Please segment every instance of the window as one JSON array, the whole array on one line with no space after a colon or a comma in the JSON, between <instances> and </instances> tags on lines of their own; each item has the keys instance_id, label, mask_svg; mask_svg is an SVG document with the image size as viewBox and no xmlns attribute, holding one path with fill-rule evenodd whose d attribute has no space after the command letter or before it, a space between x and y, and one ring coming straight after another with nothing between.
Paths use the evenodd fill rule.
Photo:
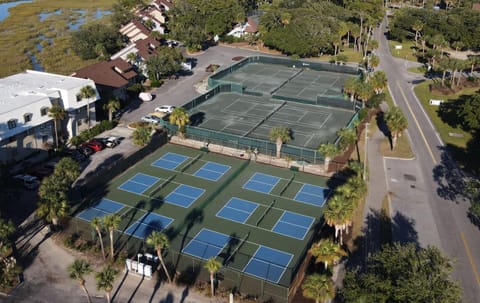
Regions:
<instances>
[{"instance_id":1,"label":"window","mask_svg":"<svg viewBox=\"0 0 480 303\"><path fill-rule=\"evenodd\" d=\"M28 142L27 144L26 142L25 148L30 149L32 149L32 142Z\"/></svg>"},{"instance_id":2,"label":"window","mask_svg":"<svg viewBox=\"0 0 480 303\"><path fill-rule=\"evenodd\" d=\"M82 96L79 94L77 94L76 97L77 102L83 101L82 100Z\"/></svg>"},{"instance_id":3,"label":"window","mask_svg":"<svg viewBox=\"0 0 480 303\"><path fill-rule=\"evenodd\" d=\"M9 129L11 129L16 128L17 124L17 120L16 119L12 119L8 121L7 124Z\"/></svg>"},{"instance_id":4,"label":"window","mask_svg":"<svg viewBox=\"0 0 480 303\"><path fill-rule=\"evenodd\" d=\"M27 123L31 121L32 119L33 114L31 113L26 113L28 114L24 114L24 122Z\"/></svg>"},{"instance_id":5,"label":"window","mask_svg":"<svg viewBox=\"0 0 480 303\"><path fill-rule=\"evenodd\" d=\"M77 121L77 125L78 127L82 125L82 119L78 119Z\"/></svg>"},{"instance_id":6,"label":"window","mask_svg":"<svg viewBox=\"0 0 480 303\"><path fill-rule=\"evenodd\" d=\"M49 108L47 107L43 107L39 110L41 111L41 116L44 116L48 114L48 112Z\"/></svg>"},{"instance_id":7,"label":"window","mask_svg":"<svg viewBox=\"0 0 480 303\"><path fill-rule=\"evenodd\" d=\"M48 137L48 135L44 135L43 137L42 135L42 143L44 143L48 142L49 135Z\"/></svg>"}]
</instances>

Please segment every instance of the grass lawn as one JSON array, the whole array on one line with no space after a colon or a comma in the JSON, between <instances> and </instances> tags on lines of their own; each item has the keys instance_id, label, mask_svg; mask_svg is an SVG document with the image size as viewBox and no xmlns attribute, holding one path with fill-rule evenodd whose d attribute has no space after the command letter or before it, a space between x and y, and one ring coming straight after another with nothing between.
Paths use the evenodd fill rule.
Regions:
<instances>
[{"instance_id":1,"label":"grass lawn","mask_svg":"<svg viewBox=\"0 0 480 303\"><path fill-rule=\"evenodd\" d=\"M347 62L357 63L361 62L363 57L362 53L360 52L353 51L353 49L351 48L345 48L341 50L339 54L344 55L348 58ZM321 61L330 61L332 57L332 55L330 54L326 54L315 58Z\"/></svg>"},{"instance_id":2,"label":"grass lawn","mask_svg":"<svg viewBox=\"0 0 480 303\"><path fill-rule=\"evenodd\" d=\"M436 129L444 143L448 145L449 144L456 146L460 148L465 148L467 143L472 137L470 133L464 131L459 127L453 127L449 125L439 117L438 112L439 107L428 104L430 99L442 99L447 102L455 101L460 95L470 95L475 93L479 88L471 88L465 89L455 94L445 96L429 92L429 85L433 82L430 80L417 85L414 89L415 93ZM460 134L464 137L453 137L448 134L451 133Z\"/></svg>"},{"instance_id":3,"label":"grass lawn","mask_svg":"<svg viewBox=\"0 0 480 303\"><path fill-rule=\"evenodd\" d=\"M417 61L417 57L414 54L414 48L415 50L414 42L410 41L406 41L400 42L392 40L388 40L390 51L392 55L392 56L405 59L412 61ZM397 45L402 45L402 49L396 49L395 46L399 46Z\"/></svg>"},{"instance_id":4,"label":"grass lawn","mask_svg":"<svg viewBox=\"0 0 480 303\"><path fill-rule=\"evenodd\" d=\"M407 69L407 71L411 72L412 73L421 74L425 74L426 70L426 68L422 66L420 67L412 67Z\"/></svg>"},{"instance_id":5,"label":"grass lawn","mask_svg":"<svg viewBox=\"0 0 480 303\"><path fill-rule=\"evenodd\" d=\"M34 55L47 72L63 74L69 74L80 68L96 61L86 61L75 55L72 49L71 31L68 24L74 24L84 18L87 22L94 19L97 10L109 10L115 1L111 0L102 0L98 1L90 0L81 1L69 0L37 0L31 3L24 3L11 8L9 17L0 23L0 33L2 37L2 46L0 50L0 56L3 60L0 69L0 78L32 68L29 56ZM44 20L40 21L40 13L50 13Z\"/></svg>"}]
</instances>

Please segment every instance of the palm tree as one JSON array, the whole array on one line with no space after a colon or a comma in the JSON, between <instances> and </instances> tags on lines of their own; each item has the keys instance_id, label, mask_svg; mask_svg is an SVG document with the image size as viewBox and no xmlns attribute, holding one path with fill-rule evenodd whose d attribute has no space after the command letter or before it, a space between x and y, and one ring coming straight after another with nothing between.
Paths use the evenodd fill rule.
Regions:
<instances>
[{"instance_id":1,"label":"palm tree","mask_svg":"<svg viewBox=\"0 0 480 303\"><path fill-rule=\"evenodd\" d=\"M37 213L40 217L44 217L47 222L51 222L54 226L58 226L59 220L68 216L68 205L66 200L55 201L47 200L41 200L38 205Z\"/></svg>"},{"instance_id":2,"label":"palm tree","mask_svg":"<svg viewBox=\"0 0 480 303\"><path fill-rule=\"evenodd\" d=\"M350 101L353 102L355 98L355 93L357 85L357 81L358 83L357 77L349 77L351 78L347 78L344 84L343 90L346 94L350 96Z\"/></svg>"},{"instance_id":3,"label":"palm tree","mask_svg":"<svg viewBox=\"0 0 480 303\"><path fill-rule=\"evenodd\" d=\"M154 247L156 251L161 264L169 282L170 284L172 281L165 264L162 255L162 250L168 248L169 246L169 242L168 238L164 233L157 231L153 231L146 239L146 243L149 245ZM158 270L160 266L156 269Z\"/></svg>"},{"instance_id":4,"label":"palm tree","mask_svg":"<svg viewBox=\"0 0 480 303\"><path fill-rule=\"evenodd\" d=\"M103 241L101 230L103 226L103 223L101 218L99 217L94 217L90 223L92 227L96 230L100 243L103 259L105 260L106 258Z\"/></svg>"},{"instance_id":5,"label":"palm tree","mask_svg":"<svg viewBox=\"0 0 480 303\"><path fill-rule=\"evenodd\" d=\"M80 174L80 168L78 162L69 157L63 157L55 166L54 175L59 178L58 179L64 183L67 188L70 188L73 182L77 179Z\"/></svg>"},{"instance_id":6,"label":"palm tree","mask_svg":"<svg viewBox=\"0 0 480 303\"><path fill-rule=\"evenodd\" d=\"M58 141L58 128L57 124L58 122L63 120L66 116L66 112L61 106L57 105L53 105L48 111L48 116L52 118L53 118L54 122L55 138L56 146L57 148L59 146Z\"/></svg>"},{"instance_id":7,"label":"palm tree","mask_svg":"<svg viewBox=\"0 0 480 303\"><path fill-rule=\"evenodd\" d=\"M480 56L478 55L467 55L468 59L468 63L470 64L471 73L473 73L475 69L475 68L479 63L480 65Z\"/></svg>"},{"instance_id":8,"label":"palm tree","mask_svg":"<svg viewBox=\"0 0 480 303\"><path fill-rule=\"evenodd\" d=\"M67 269L69 273L69 277L74 280L76 280L79 282L80 286L87 296L87 301L90 303L92 302L88 291L85 285L85 281L84 276L90 274L92 271L90 264L86 261L81 259L76 259Z\"/></svg>"},{"instance_id":9,"label":"palm tree","mask_svg":"<svg viewBox=\"0 0 480 303\"><path fill-rule=\"evenodd\" d=\"M335 293L333 283L331 279L325 275L314 274L306 277L302 285L303 295L307 298L315 300L316 303L325 302L329 300L334 297Z\"/></svg>"},{"instance_id":10,"label":"palm tree","mask_svg":"<svg viewBox=\"0 0 480 303\"><path fill-rule=\"evenodd\" d=\"M340 245L343 245L343 231L348 234L348 227L351 222L354 208L354 204L339 195L333 195L328 201L327 207L324 212L324 217L328 225L335 227L335 238L339 238Z\"/></svg>"},{"instance_id":11,"label":"palm tree","mask_svg":"<svg viewBox=\"0 0 480 303\"><path fill-rule=\"evenodd\" d=\"M204 266L209 272L210 273L211 293L213 297L214 295L214 276L217 271L221 268L222 264L213 257L209 259L208 259Z\"/></svg>"},{"instance_id":12,"label":"palm tree","mask_svg":"<svg viewBox=\"0 0 480 303\"><path fill-rule=\"evenodd\" d=\"M151 126L138 126L132 134L132 137L134 144L142 147L146 145L150 142L151 138L151 134L152 128Z\"/></svg>"},{"instance_id":13,"label":"palm tree","mask_svg":"<svg viewBox=\"0 0 480 303\"><path fill-rule=\"evenodd\" d=\"M138 56L137 55L135 52L131 52L129 53L128 53L126 57L128 63L129 62L131 64L135 64L137 61Z\"/></svg>"},{"instance_id":14,"label":"palm tree","mask_svg":"<svg viewBox=\"0 0 480 303\"><path fill-rule=\"evenodd\" d=\"M357 81L357 85L355 89L356 91L357 97L362 103L362 107L365 107L365 105L368 100L373 94L373 89L369 82Z\"/></svg>"},{"instance_id":15,"label":"palm tree","mask_svg":"<svg viewBox=\"0 0 480 303\"><path fill-rule=\"evenodd\" d=\"M82 99L86 98L87 100L87 115L88 125L88 129L90 129L90 124L91 126L90 119L90 98L95 97L96 95L96 89L89 85L86 85L80 89L79 96Z\"/></svg>"},{"instance_id":16,"label":"palm tree","mask_svg":"<svg viewBox=\"0 0 480 303\"><path fill-rule=\"evenodd\" d=\"M107 299L107 303L110 303L111 301L110 295L113 288L113 284L117 274L118 274L118 270L110 266L107 266L101 271L96 274L97 289L100 290L104 290L106 293Z\"/></svg>"},{"instance_id":17,"label":"palm tree","mask_svg":"<svg viewBox=\"0 0 480 303\"><path fill-rule=\"evenodd\" d=\"M337 134L340 138L340 143L341 149L343 149L347 148L350 144L354 144L355 143L357 139L357 135L355 129L351 128L344 127L337 131Z\"/></svg>"},{"instance_id":18,"label":"palm tree","mask_svg":"<svg viewBox=\"0 0 480 303\"><path fill-rule=\"evenodd\" d=\"M0 218L0 258L3 256L2 249L7 251L10 246L10 238L15 232L15 226L12 221L5 221L4 219Z\"/></svg>"},{"instance_id":19,"label":"palm tree","mask_svg":"<svg viewBox=\"0 0 480 303\"><path fill-rule=\"evenodd\" d=\"M276 143L276 157L280 159L281 153L282 144L285 143L289 142L291 139L290 129L283 127L275 127L271 129L269 136L271 141L277 142Z\"/></svg>"},{"instance_id":20,"label":"palm tree","mask_svg":"<svg viewBox=\"0 0 480 303\"><path fill-rule=\"evenodd\" d=\"M384 90L387 86L387 79L386 75L384 71L376 71L370 78L370 83L374 91L377 95L383 92Z\"/></svg>"},{"instance_id":21,"label":"palm tree","mask_svg":"<svg viewBox=\"0 0 480 303\"><path fill-rule=\"evenodd\" d=\"M114 112L119 109L120 109L120 101L116 98L112 98L104 105L104 109L107 110L108 110L108 115L110 123L113 119L113 112Z\"/></svg>"},{"instance_id":22,"label":"palm tree","mask_svg":"<svg viewBox=\"0 0 480 303\"><path fill-rule=\"evenodd\" d=\"M318 150L324 157L324 171L327 172L328 170L331 159L340 153L340 151L336 145L332 143L327 143L325 144L321 144L318 149Z\"/></svg>"},{"instance_id":23,"label":"palm tree","mask_svg":"<svg viewBox=\"0 0 480 303\"><path fill-rule=\"evenodd\" d=\"M330 264L335 264L344 256L346 256L346 252L340 247L340 245L334 242L329 239L324 239L317 243L313 244L309 251L316 259L315 262L317 263L322 262L325 266L325 271Z\"/></svg>"},{"instance_id":24,"label":"palm tree","mask_svg":"<svg viewBox=\"0 0 480 303\"><path fill-rule=\"evenodd\" d=\"M385 120L388 127L391 133L392 139L392 149L394 149L396 145L398 137L401 136L402 132L408 127L408 122L401 109L400 108L395 106L390 109L385 115Z\"/></svg>"},{"instance_id":25,"label":"palm tree","mask_svg":"<svg viewBox=\"0 0 480 303\"><path fill-rule=\"evenodd\" d=\"M173 110L169 117L169 121L170 123L178 126L179 130L180 136L184 137L185 133L185 127L189 122L190 124L189 116L185 108L181 107L178 107Z\"/></svg>"},{"instance_id":26,"label":"palm tree","mask_svg":"<svg viewBox=\"0 0 480 303\"><path fill-rule=\"evenodd\" d=\"M110 242L110 248L111 258L113 261L114 255L114 241L113 243L114 230L117 229L120 223L121 219L117 214L110 214L103 217L103 224L105 228L109 230Z\"/></svg>"},{"instance_id":27,"label":"palm tree","mask_svg":"<svg viewBox=\"0 0 480 303\"><path fill-rule=\"evenodd\" d=\"M421 38L421 33L420 33L423 29L424 25L422 21L420 20L415 20L412 26L412 28L415 32L415 38L414 36L415 42L415 47L417 47L418 39L420 36Z\"/></svg>"}]
</instances>

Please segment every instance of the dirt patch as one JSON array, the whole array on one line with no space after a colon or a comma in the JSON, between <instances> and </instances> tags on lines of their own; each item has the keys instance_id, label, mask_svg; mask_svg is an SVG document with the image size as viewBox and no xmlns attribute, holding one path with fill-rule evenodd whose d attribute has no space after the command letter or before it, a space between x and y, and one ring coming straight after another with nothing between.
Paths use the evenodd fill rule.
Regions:
<instances>
[{"instance_id":1,"label":"dirt patch","mask_svg":"<svg viewBox=\"0 0 480 303\"><path fill-rule=\"evenodd\" d=\"M431 93L434 93L438 95L448 96L449 95L455 94L462 90L466 88L476 88L474 87L480 88L480 81L477 79L473 80L475 81L470 81L464 78L462 78L459 83L459 84L453 87L450 85L444 84L446 85L442 86L441 83L430 84L429 88Z\"/></svg>"}]
</instances>

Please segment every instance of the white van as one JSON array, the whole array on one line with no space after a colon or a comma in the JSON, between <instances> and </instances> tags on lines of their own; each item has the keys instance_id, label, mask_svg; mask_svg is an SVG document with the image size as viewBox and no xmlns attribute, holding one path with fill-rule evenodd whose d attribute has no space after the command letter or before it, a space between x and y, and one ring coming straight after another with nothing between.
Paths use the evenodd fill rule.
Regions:
<instances>
[{"instance_id":1,"label":"white van","mask_svg":"<svg viewBox=\"0 0 480 303\"><path fill-rule=\"evenodd\" d=\"M444 102L444 100L440 100L430 99L429 102L430 105L439 106Z\"/></svg>"}]
</instances>

